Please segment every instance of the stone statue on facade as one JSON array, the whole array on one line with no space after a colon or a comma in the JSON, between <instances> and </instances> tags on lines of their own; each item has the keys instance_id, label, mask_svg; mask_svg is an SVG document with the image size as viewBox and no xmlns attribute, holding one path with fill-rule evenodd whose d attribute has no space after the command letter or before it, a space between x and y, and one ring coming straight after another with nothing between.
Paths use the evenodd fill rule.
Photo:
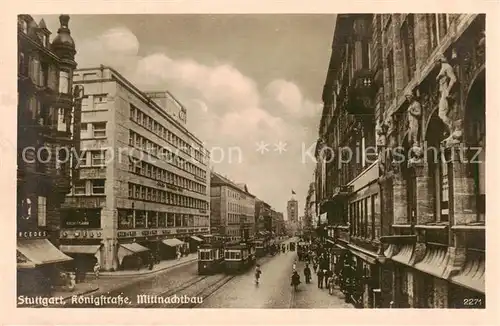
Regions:
<instances>
[{"instance_id":1,"label":"stone statue on facade","mask_svg":"<svg viewBox=\"0 0 500 326\"><path fill-rule=\"evenodd\" d=\"M411 150L409 154L409 165L413 164L420 160L422 155L421 142L421 127L422 111L422 107L420 103L413 92L409 92L406 96L406 98L409 104L407 111L409 130L408 136L408 140Z\"/></svg>"},{"instance_id":2,"label":"stone statue on facade","mask_svg":"<svg viewBox=\"0 0 500 326\"><path fill-rule=\"evenodd\" d=\"M451 108L450 102L451 96L451 91L457 80L457 78L454 72L453 68L448 62L445 56L441 54L438 57L437 62L440 63L441 67L436 79L438 81L439 87L440 97L438 105L439 109L438 114L439 117L447 127L450 135L444 142L448 144L451 142L456 142L456 138L457 139L461 137L461 130L453 130L454 128L452 119L450 118Z\"/></svg>"},{"instance_id":3,"label":"stone statue on facade","mask_svg":"<svg viewBox=\"0 0 500 326\"><path fill-rule=\"evenodd\" d=\"M386 164L392 166L393 168L398 165L398 163L394 161L394 155L393 151L397 150L397 133L395 120L394 115L391 115L386 119L385 124L387 127L387 146L385 150L385 158Z\"/></svg>"}]
</instances>

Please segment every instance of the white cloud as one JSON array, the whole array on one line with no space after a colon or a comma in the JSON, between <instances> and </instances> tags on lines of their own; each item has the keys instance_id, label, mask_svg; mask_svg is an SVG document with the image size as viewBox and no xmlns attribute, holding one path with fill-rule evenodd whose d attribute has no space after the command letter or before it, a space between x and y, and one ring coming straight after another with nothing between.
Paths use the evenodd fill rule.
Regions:
<instances>
[{"instance_id":1,"label":"white cloud","mask_svg":"<svg viewBox=\"0 0 500 326\"><path fill-rule=\"evenodd\" d=\"M316 139L316 127L320 112L320 105L305 98L296 84L282 79L275 80L264 86L262 92L253 80L228 64L210 66L201 64L191 59L172 59L165 53L156 53L146 56L138 56L140 44L135 35L129 30L123 27L110 29L97 38L79 42L81 50L77 58L80 67L103 64L112 66L142 89L154 90L169 89L188 109L188 126L192 132L205 142L208 148L219 147L226 150L237 145L241 149L243 161L239 163L225 161L216 165L215 169L239 182L246 182L256 195L267 201L277 209L284 210L292 188L296 191L299 199L304 198L312 178L313 163L307 165L301 164L301 154L302 142L307 148ZM271 151L263 155L257 152L254 144L259 141L269 142ZM280 141L287 142L287 151L281 154L273 151L274 145Z\"/></svg>"}]
</instances>

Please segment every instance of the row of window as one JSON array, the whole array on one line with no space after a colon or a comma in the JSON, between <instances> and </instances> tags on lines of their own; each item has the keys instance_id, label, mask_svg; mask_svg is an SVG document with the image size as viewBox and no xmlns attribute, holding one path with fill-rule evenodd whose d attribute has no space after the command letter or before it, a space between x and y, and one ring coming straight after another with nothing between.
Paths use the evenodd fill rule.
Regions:
<instances>
[{"instance_id":1,"label":"row of window","mask_svg":"<svg viewBox=\"0 0 500 326\"><path fill-rule=\"evenodd\" d=\"M200 178L206 179L206 171L198 167L192 163L178 156L168 149L161 146L149 140L141 135L130 130L129 133L129 145L135 148L140 149L153 156L157 158L162 159L171 164L179 168Z\"/></svg>"},{"instance_id":2,"label":"row of window","mask_svg":"<svg viewBox=\"0 0 500 326\"><path fill-rule=\"evenodd\" d=\"M128 183L128 197L132 199L136 199L161 203L170 205L179 206L197 209L201 209L205 210L208 209L208 203L204 200L199 199L177 194L167 191L157 189L136 184L132 183Z\"/></svg>"},{"instance_id":3,"label":"row of window","mask_svg":"<svg viewBox=\"0 0 500 326\"><path fill-rule=\"evenodd\" d=\"M94 122L92 123L82 123L81 125L81 129L80 134L81 132L81 139L90 138L105 138L106 136L106 122Z\"/></svg>"},{"instance_id":4,"label":"row of window","mask_svg":"<svg viewBox=\"0 0 500 326\"><path fill-rule=\"evenodd\" d=\"M90 180L79 180L74 183L73 190L74 195L104 195L105 193L105 179L94 179Z\"/></svg>"},{"instance_id":5,"label":"row of window","mask_svg":"<svg viewBox=\"0 0 500 326\"><path fill-rule=\"evenodd\" d=\"M133 173L160 181L195 192L202 194L206 194L207 187L204 185L180 176L164 169L159 168L154 165L142 161L135 164L131 159L129 162L129 171Z\"/></svg>"},{"instance_id":6,"label":"row of window","mask_svg":"<svg viewBox=\"0 0 500 326\"><path fill-rule=\"evenodd\" d=\"M351 226L350 231L352 235L368 239L377 239L380 235L380 227L379 223L376 223L376 215L380 216L380 204L378 201L378 194L374 194L374 195L349 203L349 217Z\"/></svg>"},{"instance_id":7,"label":"row of window","mask_svg":"<svg viewBox=\"0 0 500 326\"><path fill-rule=\"evenodd\" d=\"M223 257L223 250L215 249L200 249L198 252L198 259L204 261L208 261L216 259L219 259Z\"/></svg>"},{"instance_id":8,"label":"row of window","mask_svg":"<svg viewBox=\"0 0 500 326\"><path fill-rule=\"evenodd\" d=\"M138 210L130 209L124 209L118 208L118 228L121 229L147 228L178 227L204 227L209 226L209 220L208 216L204 216L189 214L171 213L155 211Z\"/></svg>"},{"instance_id":9,"label":"row of window","mask_svg":"<svg viewBox=\"0 0 500 326\"><path fill-rule=\"evenodd\" d=\"M227 213L227 223L230 224L239 224L240 222L241 215L237 214L233 214L229 213L228 215Z\"/></svg>"},{"instance_id":10,"label":"row of window","mask_svg":"<svg viewBox=\"0 0 500 326\"><path fill-rule=\"evenodd\" d=\"M55 91L59 90L57 87L58 71L55 65L40 61L39 57L32 55L27 57L24 52L19 52L18 57L18 72L21 74L29 77L35 85L42 87L46 86ZM67 72L61 70L60 74L60 78L63 79L60 84L59 93L67 93L64 82L68 80L69 76Z\"/></svg>"},{"instance_id":11,"label":"row of window","mask_svg":"<svg viewBox=\"0 0 500 326\"><path fill-rule=\"evenodd\" d=\"M165 127L130 103L130 119L135 122L141 125L158 136L171 144L182 151L191 156L198 161L202 163L206 163L202 154L200 150L192 146L170 131Z\"/></svg>"},{"instance_id":12,"label":"row of window","mask_svg":"<svg viewBox=\"0 0 500 326\"><path fill-rule=\"evenodd\" d=\"M105 165L105 150L94 150L90 151L82 151L80 155L80 167L90 167L92 166L97 167L101 167Z\"/></svg>"},{"instance_id":13,"label":"row of window","mask_svg":"<svg viewBox=\"0 0 500 326\"><path fill-rule=\"evenodd\" d=\"M228 202L228 211L232 212L241 213L245 213L249 214L251 209L248 207L234 203Z\"/></svg>"}]
</instances>

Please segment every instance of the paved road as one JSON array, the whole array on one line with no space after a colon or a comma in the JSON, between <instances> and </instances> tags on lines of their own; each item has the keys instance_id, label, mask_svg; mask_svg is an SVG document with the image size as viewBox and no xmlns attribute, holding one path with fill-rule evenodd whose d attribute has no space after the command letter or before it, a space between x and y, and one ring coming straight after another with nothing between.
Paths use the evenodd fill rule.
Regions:
<instances>
[{"instance_id":1,"label":"paved road","mask_svg":"<svg viewBox=\"0 0 500 326\"><path fill-rule=\"evenodd\" d=\"M126 283L110 291L103 293L102 291L86 296L86 298L97 297L101 295L112 297L116 297L120 295L123 297L128 297L132 303L128 305L118 304L100 305L100 307L134 307L137 303L136 299L138 295L153 295L162 293L170 289L174 289L197 277L197 263L196 261L183 265L157 273L152 276L141 276L139 281L133 279L125 280ZM78 308L86 308L95 306L95 304L76 303L72 305L70 301L65 307Z\"/></svg>"}]
</instances>

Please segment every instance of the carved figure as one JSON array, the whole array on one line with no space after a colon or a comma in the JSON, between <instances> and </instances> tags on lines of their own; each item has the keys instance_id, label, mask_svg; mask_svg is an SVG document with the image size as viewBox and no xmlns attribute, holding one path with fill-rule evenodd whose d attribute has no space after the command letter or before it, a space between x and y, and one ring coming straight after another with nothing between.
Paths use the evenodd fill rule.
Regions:
<instances>
[{"instance_id":1,"label":"carved figure","mask_svg":"<svg viewBox=\"0 0 500 326\"><path fill-rule=\"evenodd\" d=\"M440 55L437 60L441 65L440 71L436 78L438 82L439 86L440 97L438 105L439 107L438 116L448 128L450 135L449 140L452 136L453 130L453 123L449 116L450 112L450 107L449 100L451 96L451 89L456 84L457 78L452 67L444 55Z\"/></svg>"},{"instance_id":2,"label":"carved figure","mask_svg":"<svg viewBox=\"0 0 500 326\"><path fill-rule=\"evenodd\" d=\"M408 112L409 132L409 142L411 146L416 147L420 147L420 137L421 123L422 109L421 105L417 100L413 93L406 94L406 98L409 103L408 109L407 114Z\"/></svg>"}]
</instances>

